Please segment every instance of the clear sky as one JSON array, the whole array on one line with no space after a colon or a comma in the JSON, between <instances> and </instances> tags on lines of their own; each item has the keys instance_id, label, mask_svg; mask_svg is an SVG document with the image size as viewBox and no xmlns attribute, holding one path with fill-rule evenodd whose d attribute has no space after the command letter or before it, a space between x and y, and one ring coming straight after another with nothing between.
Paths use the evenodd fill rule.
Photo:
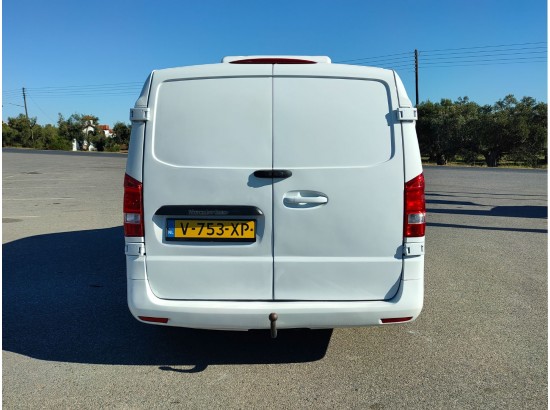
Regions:
<instances>
[{"instance_id":1,"label":"clear sky","mask_svg":"<svg viewBox=\"0 0 550 410\"><path fill-rule=\"evenodd\" d=\"M217 63L226 55L282 54L299 55L327 55L335 62L362 63L396 69L404 81L411 100L415 100L414 62L413 51L419 49L419 100L457 99L463 95L480 104L492 104L508 94L533 97L539 101L547 101L547 0L418 0L414 1L350 0L331 1L327 0L172 0L142 1L104 0L84 1L3 0L2 21L2 119L24 113L21 88L26 87L29 116L38 118L39 124L56 123L60 112L66 117L74 113L98 115L101 123L112 125L119 120L128 123L128 115L149 72L155 69L194 64Z\"/></svg>"}]
</instances>

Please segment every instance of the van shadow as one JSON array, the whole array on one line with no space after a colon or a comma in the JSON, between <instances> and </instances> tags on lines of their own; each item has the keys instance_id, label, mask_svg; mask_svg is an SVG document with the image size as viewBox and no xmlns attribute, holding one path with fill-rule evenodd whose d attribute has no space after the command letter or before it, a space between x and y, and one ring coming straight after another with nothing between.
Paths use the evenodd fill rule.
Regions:
<instances>
[{"instance_id":1,"label":"van shadow","mask_svg":"<svg viewBox=\"0 0 550 410\"><path fill-rule=\"evenodd\" d=\"M121 227L41 235L25 238L4 244L3 251L2 305L3 309L3 350L42 360L80 363L130 365L156 365L162 370L181 372L198 372L213 364L268 364L309 362L324 358L333 330L281 330L277 339L271 339L268 331L231 332L198 330L145 325L135 320L129 312L126 300L126 281L123 232Z\"/></svg>"},{"instance_id":2,"label":"van shadow","mask_svg":"<svg viewBox=\"0 0 550 410\"><path fill-rule=\"evenodd\" d=\"M488 210L456 209L428 209L428 213L439 213L461 215L484 216L494 216L512 218L528 218L543 219L547 218L547 206L496 206Z\"/></svg>"}]
</instances>

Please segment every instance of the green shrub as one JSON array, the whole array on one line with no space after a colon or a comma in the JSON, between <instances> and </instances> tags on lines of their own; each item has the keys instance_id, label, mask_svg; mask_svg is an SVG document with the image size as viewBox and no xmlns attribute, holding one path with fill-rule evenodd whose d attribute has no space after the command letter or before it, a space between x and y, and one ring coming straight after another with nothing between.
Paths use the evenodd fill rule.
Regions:
<instances>
[{"instance_id":1,"label":"green shrub","mask_svg":"<svg viewBox=\"0 0 550 410\"><path fill-rule=\"evenodd\" d=\"M105 151L112 152L119 152L120 150L120 145L115 143L111 144L107 144L105 147Z\"/></svg>"}]
</instances>

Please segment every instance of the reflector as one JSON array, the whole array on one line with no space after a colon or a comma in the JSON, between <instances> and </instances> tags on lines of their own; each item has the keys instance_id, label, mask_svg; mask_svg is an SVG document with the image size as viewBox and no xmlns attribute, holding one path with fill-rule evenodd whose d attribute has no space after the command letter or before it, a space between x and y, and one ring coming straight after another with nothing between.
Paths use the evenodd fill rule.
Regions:
<instances>
[{"instance_id":1,"label":"reflector","mask_svg":"<svg viewBox=\"0 0 550 410\"><path fill-rule=\"evenodd\" d=\"M142 316L138 316L139 319L143 321L159 323L167 323L169 319L167 318L150 317Z\"/></svg>"},{"instance_id":2,"label":"reflector","mask_svg":"<svg viewBox=\"0 0 550 410\"><path fill-rule=\"evenodd\" d=\"M409 321L413 318L411 317L405 317L401 318L389 318L381 319L381 323L385 324L392 323L396 323Z\"/></svg>"}]
</instances>

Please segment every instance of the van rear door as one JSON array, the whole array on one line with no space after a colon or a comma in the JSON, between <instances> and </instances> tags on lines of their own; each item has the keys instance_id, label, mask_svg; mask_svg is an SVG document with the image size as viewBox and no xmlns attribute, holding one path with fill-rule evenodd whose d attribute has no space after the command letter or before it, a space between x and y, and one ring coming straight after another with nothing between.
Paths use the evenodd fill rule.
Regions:
<instances>
[{"instance_id":1,"label":"van rear door","mask_svg":"<svg viewBox=\"0 0 550 410\"><path fill-rule=\"evenodd\" d=\"M397 291L402 269L403 215L403 196L404 178L401 133L393 112L397 105L393 74L390 70L373 69L371 79L366 68L319 64L315 65L274 65L273 169L291 171L292 177L273 181L274 219L274 298L278 300L380 300L392 298Z\"/></svg>"},{"instance_id":2,"label":"van rear door","mask_svg":"<svg viewBox=\"0 0 550 410\"><path fill-rule=\"evenodd\" d=\"M256 169L272 169L272 66L219 64L164 70L154 73L149 100L150 119L147 123L144 153L144 210L147 277L153 293L163 299L271 300L273 295L272 214L272 185L250 177Z\"/></svg>"}]
</instances>

